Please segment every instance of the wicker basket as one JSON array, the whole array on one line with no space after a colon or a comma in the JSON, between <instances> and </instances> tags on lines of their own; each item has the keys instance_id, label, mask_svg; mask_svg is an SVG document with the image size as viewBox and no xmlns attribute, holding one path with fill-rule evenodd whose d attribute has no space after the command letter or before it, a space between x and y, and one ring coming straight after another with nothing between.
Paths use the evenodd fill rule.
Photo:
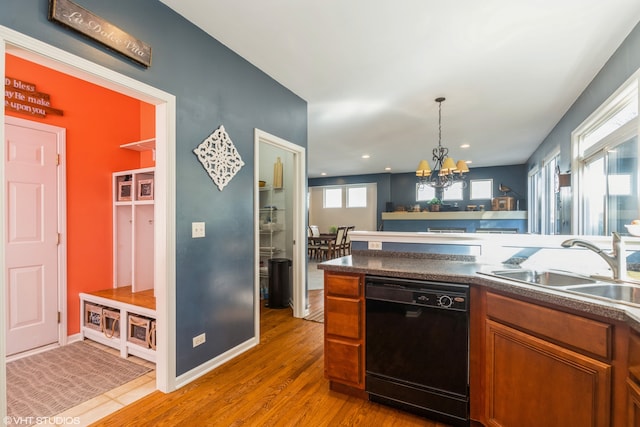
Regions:
<instances>
[{"instance_id":1,"label":"wicker basket","mask_svg":"<svg viewBox=\"0 0 640 427\"><path fill-rule=\"evenodd\" d=\"M103 306L89 303L85 303L84 308L84 326L91 329L102 332L102 320Z\"/></svg>"},{"instance_id":2,"label":"wicker basket","mask_svg":"<svg viewBox=\"0 0 640 427\"><path fill-rule=\"evenodd\" d=\"M120 337L120 312L119 310L107 307L103 307L103 331L104 335L108 338L116 338Z\"/></svg>"},{"instance_id":3,"label":"wicker basket","mask_svg":"<svg viewBox=\"0 0 640 427\"><path fill-rule=\"evenodd\" d=\"M155 326L155 320L141 316L129 315L128 318L128 332L127 340L131 342L146 348L155 347L155 327L152 328L152 324ZM153 340L149 339L153 334Z\"/></svg>"}]
</instances>

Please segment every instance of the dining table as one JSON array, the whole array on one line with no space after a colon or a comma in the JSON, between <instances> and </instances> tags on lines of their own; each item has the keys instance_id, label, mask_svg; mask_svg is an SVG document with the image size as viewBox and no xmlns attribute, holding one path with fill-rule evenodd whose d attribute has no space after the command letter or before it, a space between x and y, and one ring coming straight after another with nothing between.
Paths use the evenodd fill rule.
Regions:
<instances>
[{"instance_id":1,"label":"dining table","mask_svg":"<svg viewBox=\"0 0 640 427\"><path fill-rule=\"evenodd\" d=\"M332 241L335 243L336 236L337 238L337 233L321 233L317 236L308 236L308 248L315 250L315 255L316 259L324 258L324 254L321 254L319 250L322 246L328 247ZM331 251L330 247L327 251ZM326 254L327 256L330 254Z\"/></svg>"}]
</instances>

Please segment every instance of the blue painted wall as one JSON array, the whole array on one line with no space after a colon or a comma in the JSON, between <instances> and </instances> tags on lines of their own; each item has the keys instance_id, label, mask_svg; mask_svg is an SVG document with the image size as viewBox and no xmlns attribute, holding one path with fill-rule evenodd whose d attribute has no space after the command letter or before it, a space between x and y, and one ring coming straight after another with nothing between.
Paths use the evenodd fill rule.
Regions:
<instances>
[{"instance_id":1,"label":"blue painted wall","mask_svg":"<svg viewBox=\"0 0 640 427\"><path fill-rule=\"evenodd\" d=\"M55 46L175 95L177 100L176 177L176 253L177 375L183 374L254 336L253 207L254 170L253 139L255 127L304 147L307 146L307 103L157 0L73 0L78 4L151 45L153 49L152 67L146 69L75 33L47 20L48 0L3 0L0 4L0 24ZM192 151L203 139L223 124L246 164L222 192L215 187ZM191 239L191 221L206 221L207 238ZM207 343L192 349L192 336L207 333Z\"/></svg>"},{"instance_id":2,"label":"blue painted wall","mask_svg":"<svg viewBox=\"0 0 640 427\"><path fill-rule=\"evenodd\" d=\"M375 174L334 177L312 178L308 179L308 187L321 186L372 183L376 183L378 188L377 216L378 220L378 230L382 227L381 213L387 211L386 207L388 202L394 206L404 206L411 207L416 204L416 185L417 181L415 173L402 173L400 174ZM508 195L520 199L520 210L526 210L527 180L527 172L526 165L514 165L494 167L472 168L467 175L467 181L474 179L493 179L493 197L502 196L497 187L502 183L513 189L520 197L515 194ZM491 200L469 201L469 188L463 190L464 200L456 202L463 211L467 204L485 204L487 210L491 210ZM396 231L417 231L414 227L409 229L392 229ZM426 202L420 202L422 208L426 207ZM491 225L481 225L486 228Z\"/></svg>"},{"instance_id":3,"label":"blue painted wall","mask_svg":"<svg viewBox=\"0 0 640 427\"><path fill-rule=\"evenodd\" d=\"M541 164L542 160L548 156L559 147L560 151L560 167L562 172L570 170L571 164L571 133L630 77L634 73L640 68L640 22L632 31L591 82L545 139L541 142L539 146L529 159L527 163L529 171L535 166Z\"/></svg>"}]
</instances>

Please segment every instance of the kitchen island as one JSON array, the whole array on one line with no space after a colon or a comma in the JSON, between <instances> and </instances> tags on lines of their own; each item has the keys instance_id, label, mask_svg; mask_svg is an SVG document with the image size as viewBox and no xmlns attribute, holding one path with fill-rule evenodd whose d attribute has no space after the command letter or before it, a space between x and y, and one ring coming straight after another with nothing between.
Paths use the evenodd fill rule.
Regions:
<instances>
[{"instance_id":1,"label":"kitchen island","mask_svg":"<svg viewBox=\"0 0 640 427\"><path fill-rule=\"evenodd\" d=\"M363 332L366 324L364 294L365 277L372 276L466 284L470 285L469 416L478 425L531 427L545 425L638 426L640 409L640 308L550 288L500 279L482 273L505 266L486 257L469 255L355 251L352 255L332 260L319 265L325 274L325 374L334 390L365 397L365 362L366 344ZM496 242L480 242L481 248L488 248ZM365 240L380 239L380 235L365 235Z\"/></svg>"}]
</instances>

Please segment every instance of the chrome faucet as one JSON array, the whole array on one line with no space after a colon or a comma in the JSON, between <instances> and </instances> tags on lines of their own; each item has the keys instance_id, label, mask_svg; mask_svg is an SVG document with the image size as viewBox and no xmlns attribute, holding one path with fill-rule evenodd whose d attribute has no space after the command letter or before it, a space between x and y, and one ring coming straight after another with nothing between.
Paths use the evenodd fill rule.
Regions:
<instances>
[{"instance_id":1,"label":"chrome faucet","mask_svg":"<svg viewBox=\"0 0 640 427\"><path fill-rule=\"evenodd\" d=\"M561 247L569 248L573 246L578 246L586 248L593 251L604 259L611 268L614 281L615 280L621 280L626 278L626 256L623 242L621 236L616 232L612 232L612 250L611 254L607 254L603 250L592 243L584 240L576 239L568 239L561 243Z\"/></svg>"}]
</instances>

